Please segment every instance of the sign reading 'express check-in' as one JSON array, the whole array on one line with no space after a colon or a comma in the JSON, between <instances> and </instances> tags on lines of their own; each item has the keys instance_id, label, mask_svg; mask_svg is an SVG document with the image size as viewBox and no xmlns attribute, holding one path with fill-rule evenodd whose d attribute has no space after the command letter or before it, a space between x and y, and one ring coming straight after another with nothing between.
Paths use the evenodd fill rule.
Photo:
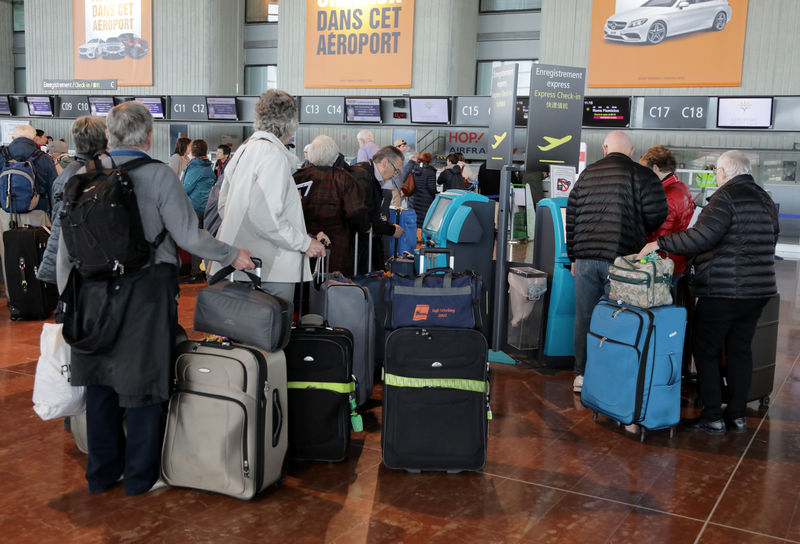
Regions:
<instances>
[{"instance_id":1,"label":"sign reading 'express check-in'","mask_svg":"<svg viewBox=\"0 0 800 544\"><path fill-rule=\"evenodd\" d=\"M306 0L306 32L304 84L306 88L340 88L383 87L398 88L411 86L413 42L414 0Z\"/></svg>"}]
</instances>

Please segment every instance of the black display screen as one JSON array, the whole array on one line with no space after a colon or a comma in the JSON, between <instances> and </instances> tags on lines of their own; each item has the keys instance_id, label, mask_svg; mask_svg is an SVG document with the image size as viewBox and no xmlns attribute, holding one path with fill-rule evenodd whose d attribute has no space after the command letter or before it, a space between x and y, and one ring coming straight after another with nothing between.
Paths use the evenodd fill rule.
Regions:
<instances>
[{"instance_id":1,"label":"black display screen","mask_svg":"<svg viewBox=\"0 0 800 544\"><path fill-rule=\"evenodd\" d=\"M345 97L345 118L346 122L381 123L381 107L379 98L349 98Z\"/></svg>"},{"instance_id":2,"label":"black display screen","mask_svg":"<svg viewBox=\"0 0 800 544\"><path fill-rule=\"evenodd\" d=\"M583 126L598 127L627 127L630 122L630 97L585 97L582 122Z\"/></svg>"},{"instance_id":3,"label":"black display screen","mask_svg":"<svg viewBox=\"0 0 800 544\"><path fill-rule=\"evenodd\" d=\"M519 96L516 98L515 115L515 126L527 126L529 117L529 100L530 100L528 96Z\"/></svg>"}]
</instances>

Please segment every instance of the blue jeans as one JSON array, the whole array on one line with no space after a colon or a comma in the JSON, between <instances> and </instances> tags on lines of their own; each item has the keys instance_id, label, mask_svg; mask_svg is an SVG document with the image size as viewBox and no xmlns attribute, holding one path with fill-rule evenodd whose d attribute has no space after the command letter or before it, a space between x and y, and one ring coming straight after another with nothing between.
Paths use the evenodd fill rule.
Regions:
<instances>
[{"instance_id":1,"label":"blue jeans","mask_svg":"<svg viewBox=\"0 0 800 544\"><path fill-rule=\"evenodd\" d=\"M586 350L587 336L592 312L594 307L601 298L608 295L610 287L608 276L608 261L585 259L577 259L574 264L575 317L574 344L575 357L574 370L575 375L583 375L586 362Z\"/></svg>"}]
</instances>

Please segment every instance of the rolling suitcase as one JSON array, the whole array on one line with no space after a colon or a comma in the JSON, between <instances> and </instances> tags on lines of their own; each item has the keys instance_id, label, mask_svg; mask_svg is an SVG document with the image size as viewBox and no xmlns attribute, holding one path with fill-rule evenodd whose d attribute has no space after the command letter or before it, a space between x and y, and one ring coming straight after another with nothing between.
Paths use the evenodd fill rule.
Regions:
<instances>
[{"instance_id":1,"label":"rolling suitcase","mask_svg":"<svg viewBox=\"0 0 800 544\"><path fill-rule=\"evenodd\" d=\"M298 325L292 328L290 340L285 349L288 381L289 415L288 421L289 443L289 458L299 460L340 461L346 457L350 439L350 427L351 421L356 431L361 431L361 419L357 414L355 396L358 387L353 376L353 358L354 342L352 333L346 329L330 327L326 323L311 325L308 318L323 320L317 315L309 315L304 319L301 312ZM301 277L300 301L303 297L303 282Z\"/></svg>"},{"instance_id":2,"label":"rolling suitcase","mask_svg":"<svg viewBox=\"0 0 800 544\"><path fill-rule=\"evenodd\" d=\"M487 342L479 330L444 328L429 329L410 327L393 331L387 338L383 398L383 422L381 440L384 464L390 468L410 471L433 470L456 472L467 470L480 470L485 464L489 421L490 417Z\"/></svg>"},{"instance_id":3,"label":"rolling suitcase","mask_svg":"<svg viewBox=\"0 0 800 544\"><path fill-rule=\"evenodd\" d=\"M51 315L58 301L58 291L56 286L36 279L36 274L49 238L49 231L44 227L27 226L3 231L4 261L7 282L6 289L11 320L28 319L46 319Z\"/></svg>"},{"instance_id":4,"label":"rolling suitcase","mask_svg":"<svg viewBox=\"0 0 800 544\"><path fill-rule=\"evenodd\" d=\"M330 260L325 256L318 261L320 272L312 283L309 305L310 312L322 315L326 323L332 327L346 329L353 335L352 372L358 385L356 399L359 406L364 405L372 395L375 369L375 335L376 321L373 300L369 289L339 275L332 276L329 269Z\"/></svg>"},{"instance_id":5,"label":"rolling suitcase","mask_svg":"<svg viewBox=\"0 0 800 544\"><path fill-rule=\"evenodd\" d=\"M396 257L406 252L413 253L416 248L417 242L417 230L416 212L411 208L402 209L390 208L389 215L389 223L398 224L405 232L397 239L389 236L389 253Z\"/></svg>"},{"instance_id":6,"label":"rolling suitcase","mask_svg":"<svg viewBox=\"0 0 800 544\"><path fill-rule=\"evenodd\" d=\"M640 440L644 440L647 429L671 428L671 437L680 419L681 365L686 319L686 308L669 305L643 309L602 299L594 308L587 337L587 359L581 398L582 404L593 411L596 420L598 412L626 425L634 423L640 425Z\"/></svg>"},{"instance_id":7,"label":"rolling suitcase","mask_svg":"<svg viewBox=\"0 0 800 544\"><path fill-rule=\"evenodd\" d=\"M244 500L252 499L257 493L274 484L281 482L284 477L288 435L285 423L287 413L286 360L282 351L270 353L255 347L229 343L187 341L178 346L175 367L175 389L170 398L165 435L162 450L162 474L165 482L172 486L193 488L227 495Z\"/></svg>"}]
</instances>

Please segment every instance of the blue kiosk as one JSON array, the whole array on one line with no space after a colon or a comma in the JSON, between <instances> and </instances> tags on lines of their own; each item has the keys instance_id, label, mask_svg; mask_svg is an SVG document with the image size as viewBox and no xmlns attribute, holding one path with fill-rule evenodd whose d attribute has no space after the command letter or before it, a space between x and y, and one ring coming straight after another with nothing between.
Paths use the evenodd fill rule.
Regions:
<instances>
[{"instance_id":1,"label":"blue kiosk","mask_svg":"<svg viewBox=\"0 0 800 544\"><path fill-rule=\"evenodd\" d=\"M437 195L426 215L422 228L422 237L426 247L447 248L452 253L454 271L459 272L471 269L481 276L487 292L487 304L483 306L485 322L484 332L488 335L490 330L489 313L491 307L491 288L493 284L493 260L495 230L494 223L495 203L484 196L476 193L459 190L450 190ZM432 256L432 267L443 267L450 266L445 255ZM419 270L420 264L418 260L415 267Z\"/></svg>"},{"instance_id":2,"label":"blue kiosk","mask_svg":"<svg viewBox=\"0 0 800 544\"><path fill-rule=\"evenodd\" d=\"M544 325L544 345L539 354L539 360L547 366L558 368L571 368L574 362L574 324L575 318L574 279L570 271L571 263L567 255L566 240L566 217L567 197L543 199L539 202L536 213L533 258L533 267L547 273L548 279L546 318Z\"/></svg>"}]
</instances>

